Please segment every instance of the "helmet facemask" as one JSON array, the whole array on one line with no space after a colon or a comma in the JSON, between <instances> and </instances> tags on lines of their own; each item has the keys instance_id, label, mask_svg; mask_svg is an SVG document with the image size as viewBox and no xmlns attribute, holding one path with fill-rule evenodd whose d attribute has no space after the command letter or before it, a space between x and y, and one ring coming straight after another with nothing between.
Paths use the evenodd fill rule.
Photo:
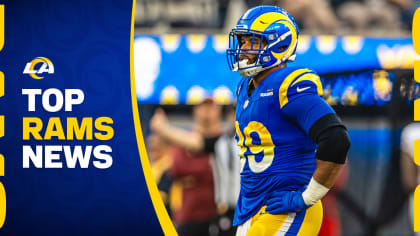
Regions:
<instances>
[{"instance_id":1,"label":"helmet facemask","mask_svg":"<svg viewBox=\"0 0 420 236\"><path fill-rule=\"evenodd\" d=\"M227 57L229 66L232 71L238 71L242 76L247 77L251 77L256 75L265 69L264 67L269 58L267 51L267 42L265 38L262 34L246 32L236 30L232 30L229 35L229 48L227 51ZM248 49L241 48L242 46L241 37L252 37L251 42L252 48ZM256 48L254 42L259 39L259 43Z\"/></svg>"},{"instance_id":2,"label":"helmet facemask","mask_svg":"<svg viewBox=\"0 0 420 236\"><path fill-rule=\"evenodd\" d=\"M290 31L281 35L269 32L261 33L263 32L252 32L233 29L229 35L229 48L227 51L227 57L229 66L232 71L238 71L243 77L252 77L263 71L281 64L286 61L294 61L295 57L295 52L296 44L291 47L291 35ZM249 49L242 49L241 38L244 36L252 37L252 41L251 45L254 45L254 40L259 37L260 40L258 47ZM284 58L276 58L272 53L285 53ZM254 61L249 62L250 58Z\"/></svg>"}]
</instances>

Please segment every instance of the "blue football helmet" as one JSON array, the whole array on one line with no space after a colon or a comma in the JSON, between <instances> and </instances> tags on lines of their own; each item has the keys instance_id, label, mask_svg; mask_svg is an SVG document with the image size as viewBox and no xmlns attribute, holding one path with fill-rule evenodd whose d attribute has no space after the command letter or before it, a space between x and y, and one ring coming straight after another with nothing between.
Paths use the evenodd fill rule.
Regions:
<instances>
[{"instance_id":1,"label":"blue football helmet","mask_svg":"<svg viewBox=\"0 0 420 236\"><path fill-rule=\"evenodd\" d=\"M238 71L243 77L252 77L263 71L288 61L294 61L296 56L296 50L299 32L297 24L291 15L281 8L274 6L262 5L250 9L241 16L237 24L232 30L229 35L229 49L227 49L227 58L229 66L232 71ZM241 36L252 36L252 45L254 45L254 39L259 36L259 48L245 49L241 49ZM248 59L240 59L241 55L256 55L256 62L248 62Z\"/></svg>"}]
</instances>

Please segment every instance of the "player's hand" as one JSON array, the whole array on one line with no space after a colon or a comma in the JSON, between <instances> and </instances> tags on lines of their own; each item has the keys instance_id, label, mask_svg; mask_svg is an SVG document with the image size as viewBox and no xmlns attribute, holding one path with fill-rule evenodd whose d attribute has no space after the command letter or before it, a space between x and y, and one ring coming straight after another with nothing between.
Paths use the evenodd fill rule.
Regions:
<instances>
[{"instance_id":1,"label":"player's hand","mask_svg":"<svg viewBox=\"0 0 420 236\"><path fill-rule=\"evenodd\" d=\"M157 108L153 116L150 121L150 127L153 132L159 133L163 132L168 129L169 123L169 122L165 113L163 109L159 108Z\"/></svg>"},{"instance_id":2,"label":"player's hand","mask_svg":"<svg viewBox=\"0 0 420 236\"><path fill-rule=\"evenodd\" d=\"M302 192L300 191L293 192L291 191L277 191L279 192L274 192L267 201L266 206L267 204L266 211L267 211L271 214L279 214L293 212L299 212L306 209L310 207L311 206L306 205L302 197Z\"/></svg>"}]
</instances>

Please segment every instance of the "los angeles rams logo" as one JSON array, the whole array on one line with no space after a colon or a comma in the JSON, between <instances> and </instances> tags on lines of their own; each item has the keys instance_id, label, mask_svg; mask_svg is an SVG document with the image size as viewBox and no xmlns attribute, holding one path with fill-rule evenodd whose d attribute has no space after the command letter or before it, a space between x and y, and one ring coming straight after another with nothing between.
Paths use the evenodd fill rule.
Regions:
<instances>
[{"instance_id":1,"label":"los angeles rams logo","mask_svg":"<svg viewBox=\"0 0 420 236\"><path fill-rule=\"evenodd\" d=\"M37 79L42 79L45 77L36 75L37 74L41 75L42 74L46 72L49 74L53 74L54 72L54 67L52 63L48 58L42 57L38 57L36 58L30 62L27 63L23 72L23 74L29 74L32 78ZM37 70L35 67L38 63L42 63L42 65Z\"/></svg>"}]
</instances>

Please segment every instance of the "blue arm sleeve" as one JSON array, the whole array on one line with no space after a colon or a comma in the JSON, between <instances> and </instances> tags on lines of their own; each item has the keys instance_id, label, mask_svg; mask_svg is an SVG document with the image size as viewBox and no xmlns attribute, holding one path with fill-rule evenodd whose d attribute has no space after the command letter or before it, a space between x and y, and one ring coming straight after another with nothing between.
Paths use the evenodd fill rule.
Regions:
<instances>
[{"instance_id":1,"label":"blue arm sleeve","mask_svg":"<svg viewBox=\"0 0 420 236\"><path fill-rule=\"evenodd\" d=\"M283 107L282 111L285 116L304 130L308 135L310 129L315 122L322 117L327 114L331 113L335 113L334 111L321 97L314 93L306 93L305 95L297 97L291 101Z\"/></svg>"}]
</instances>

